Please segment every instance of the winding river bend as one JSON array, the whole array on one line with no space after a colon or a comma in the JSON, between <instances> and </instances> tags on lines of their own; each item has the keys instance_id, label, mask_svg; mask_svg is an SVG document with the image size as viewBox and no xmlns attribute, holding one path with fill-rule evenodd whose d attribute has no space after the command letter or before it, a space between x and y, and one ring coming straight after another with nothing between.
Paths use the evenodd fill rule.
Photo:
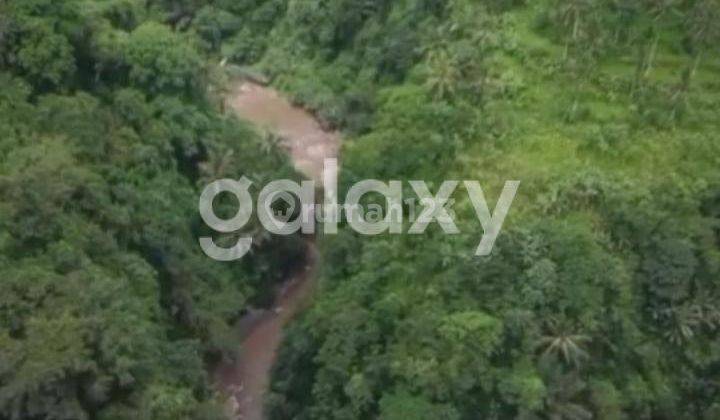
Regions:
<instances>
[{"instance_id":1,"label":"winding river bend","mask_svg":"<svg viewBox=\"0 0 720 420\"><path fill-rule=\"evenodd\" d=\"M304 267L291 275L277 295L271 309L262 311L254 310L241 320L238 327L242 330L243 338L237 359L233 363L220 366L216 373L218 382L228 396L228 410L233 418L247 420L263 420L264 395L269 386L270 372L274 362L276 353L282 339L283 328L303 306L308 304L312 293L317 261L317 252L313 238L307 238L306 243L306 263ZM282 137L282 144L288 151L296 168L310 179L316 181L316 185L322 185L324 159L337 157L339 148L339 137L337 133L325 130L317 120L308 112L292 105L275 90L248 82L243 82L236 85L227 103L240 117Z\"/></svg>"}]
</instances>

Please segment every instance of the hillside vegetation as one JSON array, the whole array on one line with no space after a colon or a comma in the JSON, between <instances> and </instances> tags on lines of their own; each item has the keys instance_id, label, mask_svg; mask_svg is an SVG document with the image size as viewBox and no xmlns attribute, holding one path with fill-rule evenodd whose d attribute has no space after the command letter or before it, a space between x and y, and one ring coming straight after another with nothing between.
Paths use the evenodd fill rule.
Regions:
<instances>
[{"instance_id":1,"label":"hillside vegetation","mask_svg":"<svg viewBox=\"0 0 720 420\"><path fill-rule=\"evenodd\" d=\"M230 326L250 300L261 301L299 251L295 238L269 238L243 262L222 265L203 256L196 243L203 228L195 207L204 180L252 175L258 182L293 175L284 158L236 120L218 111L225 76L213 65L225 57L238 71L262 71L294 100L346 134L342 155L341 190L363 178L430 181L433 193L444 179L480 180L492 209L505 180L521 180L520 189L491 256L473 256L483 230L464 191L454 193L459 235L446 235L434 224L424 235L360 236L348 228L321 238L322 270L316 302L290 327L274 373L267 406L272 419L715 419L720 417L720 224L720 78L720 5L717 0L159 0L4 0L0 10L0 419L214 418L219 415L203 364L236 345Z\"/></svg>"},{"instance_id":2,"label":"hillside vegetation","mask_svg":"<svg viewBox=\"0 0 720 420\"><path fill-rule=\"evenodd\" d=\"M364 178L434 181L432 192L446 179L479 179L493 207L505 180L521 180L520 190L491 257L474 257L482 230L463 190L454 194L461 235L444 235L436 224L424 235L363 237L346 228L339 236L325 236L321 293L313 308L291 329L274 376L270 407L274 418L337 419L341 418L434 419L524 418L528 419L715 418L720 417L719 262L718 246L720 63L718 59L720 4L714 1L634 1L586 0L523 2L463 1L290 1L270 34L269 48L257 65L276 75L276 83L324 119L349 133L343 152L343 186Z\"/></svg>"},{"instance_id":3,"label":"hillside vegetation","mask_svg":"<svg viewBox=\"0 0 720 420\"><path fill-rule=\"evenodd\" d=\"M201 36L190 30L177 32L168 23L173 14L170 2L147 7L144 1L13 0L0 2L0 419L138 419L222 418L204 364L236 351L237 341L232 326L250 301L262 302L273 284L284 277L286 259L303 251L294 239L271 239L240 264L221 264L206 257L197 244L197 237L209 233L196 211L200 189L210 180L245 175L256 181L294 175L284 156L235 119L216 111L218 72L208 64Z\"/></svg>"}]
</instances>

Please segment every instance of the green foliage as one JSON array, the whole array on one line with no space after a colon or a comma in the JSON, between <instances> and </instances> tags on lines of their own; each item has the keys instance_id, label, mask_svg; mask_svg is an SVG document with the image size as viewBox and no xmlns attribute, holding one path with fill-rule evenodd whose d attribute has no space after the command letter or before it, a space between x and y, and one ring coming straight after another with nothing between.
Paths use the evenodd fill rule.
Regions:
<instances>
[{"instance_id":1,"label":"green foliage","mask_svg":"<svg viewBox=\"0 0 720 420\"><path fill-rule=\"evenodd\" d=\"M279 355L268 400L270 419L522 418L527 419L716 418L718 411L720 228L718 162L717 1L481 1L277 0L267 1L11 0L0 2L0 380L0 418L221 418L203 363L236 348L231 326L249 302L264 302L283 273L283 259L299 256L298 238L267 238L239 265L220 265L207 260L195 245L197 236L208 232L196 215L198 188L211 178L247 176L258 181L295 176L280 152L233 119L210 107L225 90L214 64L226 60L262 72L326 124L346 131L341 189L360 179L477 179L494 188L507 179L521 179L522 187L491 258L472 257L481 230L469 201L455 195L461 235L441 235L434 225L425 236L361 237L343 225L339 235L321 238L322 270L318 300L289 330Z\"/></svg>"},{"instance_id":2,"label":"green foliage","mask_svg":"<svg viewBox=\"0 0 720 420\"><path fill-rule=\"evenodd\" d=\"M472 258L481 229L467 200L457 194L454 208L462 235L441 235L432 229L424 236L361 237L347 228L323 239L322 289L315 306L290 330L275 372L269 404L274 418L508 418L540 419L699 418L713 415L720 390L716 385L718 318L712 302L718 299L718 233L717 190L717 120L708 109L718 107L717 58L704 54L715 31L708 26L717 2L626 2L596 1L546 1L500 6L495 2L288 2L287 14L276 25L260 66L276 77L274 82L325 120L346 130L341 191L359 179L423 179L437 183L444 179L475 179L497 186L507 179L521 179L520 192L491 258ZM347 105L360 87L369 107L355 108Z\"/></svg>"},{"instance_id":3,"label":"green foliage","mask_svg":"<svg viewBox=\"0 0 720 420\"><path fill-rule=\"evenodd\" d=\"M60 84L64 78L70 76L74 70L74 65L71 46L65 36L50 32L47 28L41 26L23 38L17 54L18 65L26 72L28 79L45 82L55 85Z\"/></svg>"},{"instance_id":4,"label":"green foliage","mask_svg":"<svg viewBox=\"0 0 720 420\"><path fill-rule=\"evenodd\" d=\"M420 397L415 397L405 392L400 393L388 394L380 399L380 414L378 418L384 420L400 420L409 418L427 420L442 418L450 420L459 418L457 412L450 407L446 406L438 406Z\"/></svg>"},{"instance_id":5,"label":"green foliage","mask_svg":"<svg viewBox=\"0 0 720 420\"><path fill-rule=\"evenodd\" d=\"M194 29L206 44L206 48L210 51L216 51L220 48L222 40L229 35L237 31L240 26L238 17L227 11L210 6L205 6L197 12L193 24Z\"/></svg>"},{"instance_id":6,"label":"green foliage","mask_svg":"<svg viewBox=\"0 0 720 420\"><path fill-rule=\"evenodd\" d=\"M205 57L196 46L201 42L191 33L176 32L155 18L160 14L138 1L19 0L0 3L0 282L0 419L224 418L205 365L236 350L238 341L232 325L251 301L262 299L284 274L280 260L301 252L296 239L275 239L253 249L253 255L241 264L223 266L207 258L197 245L197 237L204 233L196 208L199 191L210 176L262 179L295 176L284 157L271 147L261 150L262 139L234 118L212 109L206 96ZM228 155L221 168L211 172L215 155Z\"/></svg>"},{"instance_id":7,"label":"green foliage","mask_svg":"<svg viewBox=\"0 0 720 420\"><path fill-rule=\"evenodd\" d=\"M127 61L130 66L130 79L138 85L152 93L161 93L192 92L202 87L202 62L200 56L190 43L192 40L176 34L164 25L152 22L148 22L141 25L131 33L127 43L126 50Z\"/></svg>"}]
</instances>

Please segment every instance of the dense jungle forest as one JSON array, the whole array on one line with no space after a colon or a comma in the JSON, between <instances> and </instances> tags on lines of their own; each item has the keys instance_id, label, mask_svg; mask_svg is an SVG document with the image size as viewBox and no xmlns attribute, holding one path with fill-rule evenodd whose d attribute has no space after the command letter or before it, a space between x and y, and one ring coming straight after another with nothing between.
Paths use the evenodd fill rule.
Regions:
<instances>
[{"instance_id":1,"label":"dense jungle forest","mask_svg":"<svg viewBox=\"0 0 720 420\"><path fill-rule=\"evenodd\" d=\"M474 256L483 229L464 190L452 195L460 234L448 235L435 222L424 235L361 235L342 223L337 235L318 234L319 272L312 304L287 326L264 403L268 419L551 419L720 419L720 0L0 0L0 419L223 419L229 416L208 368L218 360L235 357L241 341L235 324L249 308L267 306L274 290L304 258L302 235L278 236L264 232L256 219L243 229L255 238L251 254L233 263L212 261L200 249L197 238L210 232L198 213L198 196L209 181L246 176L257 185L279 178L301 179L279 142L227 110L224 102L236 78L265 79L294 103L312 112L324 127L342 132L340 192L362 179L427 181L434 194L444 180L479 180L492 210L507 179L522 182L491 256ZM232 214L238 203L221 199L218 211ZM238 235L224 233L219 240L231 245ZM416 195L405 182L404 197Z\"/></svg>"}]
</instances>

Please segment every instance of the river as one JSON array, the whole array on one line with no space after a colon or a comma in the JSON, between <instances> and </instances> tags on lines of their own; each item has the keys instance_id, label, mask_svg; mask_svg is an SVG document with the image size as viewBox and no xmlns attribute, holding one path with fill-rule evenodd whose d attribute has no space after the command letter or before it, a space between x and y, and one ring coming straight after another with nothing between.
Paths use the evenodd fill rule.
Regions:
<instances>
[{"instance_id":1,"label":"river","mask_svg":"<svg viewBox=\"0 0 720 420\"><path fill-rule=\"evenodd\" d=\"M283 327L311 300L317 262L317 252L314 239L309 237L306 241L306 264L288 278L277 295L271 308L267 310L253 310L240 321L238 326L243 336L236 360L222 365L217 369L216 378L223 391L228 397L228 410L232 418L247 420L263 420L264 395L270 383L270 374L278 348L282 340ZM291 104L274 89L247 82L236 84L226 104L243 119L280 136L296 168L310 179L321 185L324 159L338 157L340 137L336 132L326 131L313 115L302 109Z\"/></svg>"}]
</instances>

